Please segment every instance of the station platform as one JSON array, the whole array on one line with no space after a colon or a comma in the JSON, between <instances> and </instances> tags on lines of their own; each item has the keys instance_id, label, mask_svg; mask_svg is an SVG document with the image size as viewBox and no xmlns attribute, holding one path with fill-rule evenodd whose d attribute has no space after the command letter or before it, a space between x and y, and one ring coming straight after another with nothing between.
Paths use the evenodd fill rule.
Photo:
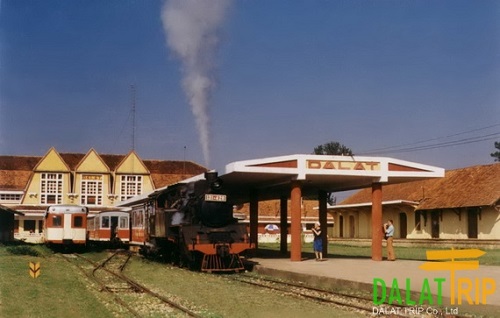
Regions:
<instances>
[{"instance_id":1,"label":"station platform","mask_svg":"<svg viewBox=\"0 0 500 318\"><path fill-rule=\"evenodd\" d=\"M500 313L500 267L481 265L475 270L457 270L454 274L454 291L451 290L450 271L434 270L430 271L419 268L425 261L402 260L390 261L374 261L369 258L328 258L323 261L316 261L313 254L303 256L302 261L292 262L289 257L280 256L274 255L263 255L259 254L249 259L253 266L253 271L265 275L285 278L303 282L319 288L331 288L335 286L363 291L374 297L374 283L377 287L377 301L381 301L383 294L381 288L386 288L385 303L388 305L392 287L397 285L400 291L402 300L405 304L407 298L415 302L414 306L419 306L419 302L425 306L438 306L438 295L441 295L441 306L454 307L459 307L469 311L478 312L488 317L491 312ZM393 296L397 295L396 291L392 291ZM405 296L408 289L410 296ZM432 297L432 304L428 299ZM425 297L420 301L421 296Z\"/></svg>"}]
</instances>

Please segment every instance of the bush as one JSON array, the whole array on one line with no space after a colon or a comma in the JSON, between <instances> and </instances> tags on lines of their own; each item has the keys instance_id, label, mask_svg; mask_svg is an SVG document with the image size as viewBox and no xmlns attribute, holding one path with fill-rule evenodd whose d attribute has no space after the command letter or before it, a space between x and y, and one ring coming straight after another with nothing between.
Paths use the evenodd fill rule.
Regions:
<instances>
[{"instance_id":1,"label":"bush","mask_svg":"<svg viewBox=\"0 0 500 318\"><path fill-rule=\"evenodd\" d=\"M12 247L8 247L6 250L10 253L16 255L25 255L36 256L40 256L40 253L36 250L30 246L14 246Z\"/></svg>"}]
</instances>

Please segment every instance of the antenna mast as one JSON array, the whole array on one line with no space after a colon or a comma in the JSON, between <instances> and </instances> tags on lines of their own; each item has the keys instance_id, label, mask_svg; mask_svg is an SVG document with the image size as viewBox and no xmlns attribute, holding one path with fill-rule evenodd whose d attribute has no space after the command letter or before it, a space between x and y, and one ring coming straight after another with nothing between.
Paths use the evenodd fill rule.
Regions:
<instances>
[{"instance_id":1,"label":"antenna mast","mask_svg":"<svg viewBox=\"0 0 500 318\"><path fill-rule=\"evenodd\" d=\"M136 121L136 88L134 84L132 84L131 86L130 84L131 93L132 121L132 150L135 151L135 141Z\"/></svg>"}]
</instances>

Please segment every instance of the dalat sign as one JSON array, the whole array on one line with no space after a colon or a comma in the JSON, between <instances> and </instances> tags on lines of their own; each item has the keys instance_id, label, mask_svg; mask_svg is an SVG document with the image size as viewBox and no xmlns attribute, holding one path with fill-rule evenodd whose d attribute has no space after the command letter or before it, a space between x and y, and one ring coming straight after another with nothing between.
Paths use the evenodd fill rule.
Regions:
<instances>
[{"instance_id":1,"label":"dalat sign","mask_svg":"<svg viewBox=\"0 0 500 318\"><path fill-rule=\"evenodd\" d=\"M307 160L307 169L319 169L342 170L372 170L370 171L380 170L380 162L362 161L334 161L330 160L326 161L318 160Z\"/></svg>"}]
</instances>

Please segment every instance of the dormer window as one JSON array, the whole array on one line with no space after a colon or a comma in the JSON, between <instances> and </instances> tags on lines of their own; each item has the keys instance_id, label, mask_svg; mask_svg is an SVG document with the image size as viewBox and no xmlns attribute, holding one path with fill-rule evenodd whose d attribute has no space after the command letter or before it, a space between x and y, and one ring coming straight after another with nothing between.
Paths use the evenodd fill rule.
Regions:
<instances>
[{"instance_id":1,"label":"dormer window","mask_svg":"<svg viewBox=\"0 0 500 318\"><path fill-rule=\"evenodd\" d=\"M138 195L142 194L142 176L138 175L122 175L120 181L121 179L120 190L120 200L123 201Z\"/></svg>"},{"instance_id":2,"label":"dormer window","mask_svg":"<svg viewBox=\"0 0 500 318\"><path fill-rule=\"evenodd\" d=\"M63 173L41 173L40 204L62 204L63 190Z\"/></svg>"},{"instance_id":3,"label":"dormer window","mask_svg":"<svg viewBox=\"0 0 500 318\"><path fill-rule=\"evenodd\" d=\"M102 205L103 191L103 175L82 175L81 188L81 205Z\"/></svg>"}]
</instances>

